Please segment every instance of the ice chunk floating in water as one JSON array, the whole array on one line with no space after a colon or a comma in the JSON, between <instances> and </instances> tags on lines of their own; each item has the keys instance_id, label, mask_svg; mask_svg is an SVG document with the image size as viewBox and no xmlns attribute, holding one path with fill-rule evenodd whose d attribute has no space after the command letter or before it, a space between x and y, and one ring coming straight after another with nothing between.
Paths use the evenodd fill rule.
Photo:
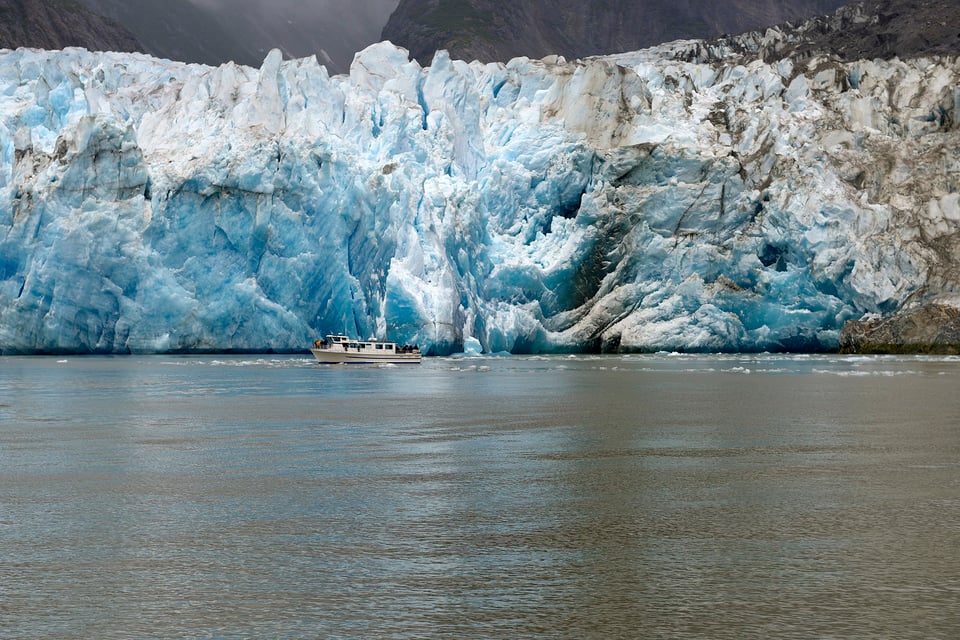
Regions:
<instances>
[{"instance_id":1,"label":"ice chunk floating in water","mask_svg":"<svg viewBox=\"0 0 960 640\"><path fill-rule=\"evenodd\" d=\"M915 172L954 171L941 152L957 139L949 118L926 118L941 108L956 112L957 65L919 60L849 64L683 62L672 48L576 62L516 60L505 65L456 62L441 52L427 69L387 42L359 53L348 76L330 76L313 58L285 62L275 50L259 68L188 65L128 54L18 50L0 53L0 348L5 352L144 352L226 350L301 350L329 331L418 343L429 353L603 350L810 350L834 348L844 320L896 308L916 291L950 294L943 255L924 244L951 237L960 207L941 179L891 186L905 157Z\"/></svg>"}]
</instances>

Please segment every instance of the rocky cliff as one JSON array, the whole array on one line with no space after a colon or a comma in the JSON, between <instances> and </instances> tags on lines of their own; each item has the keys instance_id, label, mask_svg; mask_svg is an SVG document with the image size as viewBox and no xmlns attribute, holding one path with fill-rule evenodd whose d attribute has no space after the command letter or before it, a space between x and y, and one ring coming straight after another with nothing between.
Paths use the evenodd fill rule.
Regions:
<instances>
[{"instance_id":1,"label":"rocky cliff","mask_svg":"<svg viewBox=\"0 0 960 640\"><path fill-rule=\"evenodd\" d=\"M841 331L839 348L841 353L858 354L905 353L960 354L960 308L939 305L928 305L884 317L876 317L847 322Z\"/></svg>"}]
</instances>

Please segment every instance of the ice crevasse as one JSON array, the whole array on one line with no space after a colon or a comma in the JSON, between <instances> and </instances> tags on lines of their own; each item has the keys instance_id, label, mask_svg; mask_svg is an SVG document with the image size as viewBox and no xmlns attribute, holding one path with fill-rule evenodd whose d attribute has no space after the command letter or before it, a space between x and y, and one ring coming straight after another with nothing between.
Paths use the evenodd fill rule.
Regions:
<instances>
[{"instance_id":1,"label":"ice crevasse","mask_svg":"<svg viewBox=\"0 0 960 640\"><path fill-rule=\"evenodd\" d=\"M685 42L629 54L576 61L516 59L506 64L465 63L441 53L425 68L388 42L358 53L348 75L332 76L312 58L286 61L274 50L260 67L187 65L133 54L22 50L0 52L0 349L5 353L301 350L326 331L395 339L441 355L479 344L485 352L822 350L835 348L844 321L894 311L921 299L956 304L960 175L958 64L954 58L840 63L817 57L801 61L682 61Z\"/></svg>"}]
</instances>

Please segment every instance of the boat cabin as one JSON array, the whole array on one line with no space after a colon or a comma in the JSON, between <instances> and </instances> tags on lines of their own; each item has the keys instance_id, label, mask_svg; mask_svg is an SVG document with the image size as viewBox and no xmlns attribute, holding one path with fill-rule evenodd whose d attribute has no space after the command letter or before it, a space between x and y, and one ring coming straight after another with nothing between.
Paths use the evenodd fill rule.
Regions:
<instances>
[{"instance_id":1,"label":"boat cabin","mask_svg":"<svg viewBox=\"0 0 960 640\"><path fill-rule=\"evenodd\" d=\"M315 342L315 348L322 351L345 352L393 354L400 353L419 353L418 345L408 345L398 346L393 342L382 342L372 338L365 341L355 340L341 334L328 334L326 338Z\"/></svg>"}]
</instances>

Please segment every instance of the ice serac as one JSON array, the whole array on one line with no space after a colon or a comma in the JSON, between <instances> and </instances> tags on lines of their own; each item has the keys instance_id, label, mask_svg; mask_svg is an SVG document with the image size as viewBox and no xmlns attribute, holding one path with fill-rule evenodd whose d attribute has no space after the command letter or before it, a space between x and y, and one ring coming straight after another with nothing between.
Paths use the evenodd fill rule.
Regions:
<instances>
[{"instance_id":1,"label":"ice serac","mask_svg":"<svg viewBox=\"0 0 960 640\"><path fill-rule=\"evenodd\" d=\"M150 352L221 350L301 350L325 330L388 337L439 352L521 352L661 350L834 350L844 321L923 304L958 305L960 264L960 85L956 58L839 63L822 57L767 62L694 56L697 43L680 43L632 54L579 61L516 59L507 64L468 64L441 53L425 69L387 42L358 53L349 75L331 77L313 58L285 61L274 51L258 69L229 64L216 68L163 61L136 54L95 54L81 50L0 52L0 348L4 352Z\"/></svg>"}]
</instances>

